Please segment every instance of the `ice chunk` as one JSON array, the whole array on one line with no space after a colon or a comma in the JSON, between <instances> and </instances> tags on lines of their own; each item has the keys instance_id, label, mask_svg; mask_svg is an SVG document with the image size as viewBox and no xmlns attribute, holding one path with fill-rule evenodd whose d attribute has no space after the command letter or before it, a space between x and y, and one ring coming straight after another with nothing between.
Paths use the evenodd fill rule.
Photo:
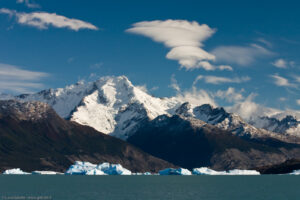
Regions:
<instances>
[{"instance_id":1,"label":"ice chunk","mask_svg":"<svg viewBox=\"0 0 300 200\"><path fill-rule=\"evenodd\" d=\"M300 175L300 170L295 170L291 173L289 174L291 175Z\"/></svg>"},{"instance_id":2,"label":"ice chunk","mask_svg":"<svg viewBox=\"0 0 300 200\"><path fill-rule=\"evenodd\" d=\"M260 172L259 172L255 170L245 170L233 169L235 170L230 170L228 171L228 175L260 175Z\"/></svg>"},{"instance_id":3,"label":"ice chunk","mask_svg":"<svg viewBox=\"0 0 300 200\"><path fill-rule=\"evenodd\" d=\"M24 175L31 174L23 171L19 168L15 168L13 169L9 169L4 171L3 174L10 175L8 174L19 175Z\"/></svg>"},{"instance_id":4,"label":"ice chunk","mask_svg":"<svg viewBox=\"0 0 300 200\"><path fill-rule=\"evenodd\" d=\"M193 174L196 175L226 175L227 172L225 171L217 171L210 169L206 167L202 167L200 168L194 168L193 170Z\"/></svg>"},{"instance_id":5,"label":"ice chunk","mask_svg":"<svg viewBox=\"0 0 300 200\"><path fill-rule=\"evenodd\" d=\"M88 162L76 161L74 165L71 165L69 169L67 170L65 174L76 175L129 175L133 174L129 170L122 167L122 165L118 164L103 163L98 165L94 164Z\"/></svg>"},{"instance_id":6,"label":"ice chunk","mask_svg":"<svg viewBox=\"0 0 300 200\"><path fill-rule=\"evenodd\" d=\"M103 164L99 164L96 168L96 169L100 170L109 175L129 175L133 174L127 169L122 167L122 165L118 164L102 163Z\"/></svg>"},{"instance_id":7,"label":"ice chunk","mask_svg":"<svg viewBox=\"0 0 300 200\"><path fill-rule=\"evenodd\" d=\"M241 170L237 169L226 171L217 171L210 169L206 167L202 167L200 168L194 168L193 170L193 174L198 175L259 175L261 174L257 171L253 170Z\"/></svg>"},{"instance_id":8,"label":"ice chunk","mask_svg":"<svg viewBox=\"0 0 300 200\"><path fill-rule=\"evenodd\" d=\"M192 174L189 170L182 168L175 169L173 168L169 168L159 171L159 174L162 175L190 175Z\"/></svg>"},{"instance_id":9,"label":"ice chunk","mask_svg":"<svg viewBox=\"0 0 300 200\"><path fill-rule=\"evenodd\" d=\"M63 173L52 171L33 171L32 174L35 175L54 175L63 174Z\"/></svg>"},{"instance_id":10,"label":"ice chunk","mask_svg":"<svg viewBox=\"0 0 300 200\"><path fill-rule=\"evenodd\" d=\"M106 174L102 171L97 169L93 169L88 171L84 174L87 175L108 175Z\"/></svg>"},{"instance_id":11,"label":"ice chunk","mask_svg":"<svg viewBox=\"0 0 300 200\"><path fill-rule=\"evenodd\" d=\"M89 171L95 169L97 165L93 164L89 162L76 161L74 165L71 165L67 171L66 170L65 174L72 175L84 175Z\"/></svg>"}]
</instances>

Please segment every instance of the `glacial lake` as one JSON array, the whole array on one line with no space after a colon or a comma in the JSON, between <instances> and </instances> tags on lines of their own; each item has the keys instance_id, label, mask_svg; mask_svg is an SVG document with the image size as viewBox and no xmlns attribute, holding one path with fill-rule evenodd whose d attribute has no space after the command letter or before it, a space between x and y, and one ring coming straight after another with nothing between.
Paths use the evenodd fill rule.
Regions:
<instances>
[{"instance_id":1,"label":"glacial lake","mask_svg":"<svg viewBox=\"0 0 300 200\"><path fill-rule=\"evenodd\" d=\"M239 176L142 176L75 176L53 175L0 175L0 195L1 200L19 200L32 199L47 200L51 199L58 200L194 200L198 199L205 200L248 200L252 199L259 200L300 199L300 176L284 175Z\"/></svg>"}]
</instances>

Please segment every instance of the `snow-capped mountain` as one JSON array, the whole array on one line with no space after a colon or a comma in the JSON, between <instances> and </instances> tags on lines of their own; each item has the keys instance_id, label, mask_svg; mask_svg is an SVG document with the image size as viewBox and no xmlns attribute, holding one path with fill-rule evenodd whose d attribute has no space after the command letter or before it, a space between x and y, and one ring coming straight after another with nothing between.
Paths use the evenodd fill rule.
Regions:
<instances>
[{"instance_id":1,"label":"snow-capped mountain","mask_svg":"<svg viewBox=\"0 0 300 200\"><path fill-rule=\"evenodd\" d=\"M194 107L187 102L179 107L175 112L175 113L186 117L190 117L194 118L199 119L207 123L215 126L221 129L229 131L236 135L241 136L245 136L253 138L266 137L271 137L276 138L281 140L294 142L295 138L291 139L285 134L277 134L280 133L286 133L284 132L279 132L272 130L267 129L263 126L250 125L239 116L237 114L231 113L226 112L224 108L220 107L214 108L208 104L202 104L204 105ZM291 125L289 122L285 124ZM296 135L290 134L294 137Z\"/></svg>"},{"instance_id":2,"label":"snow-capped mountain","mask_svg":"<svg viewBox=\"0 0 300 200\"><path fill-rule=\"evenodd\" d=\"M248 122L251 124L256 127L268 130L269 131L270 131L283 134L296 136L300 136L300 121L299 121L294 117L290 115L288 115L280 120L274 117L259 117L261 118Z\"/></svg>"},{"instance_id":3,"label":"snow-capped mountain","mask_svg":"<svg viewBox=\"0 0 300 200\"><path fill-rule=\"evenodd\" d=\"M44 102L52 106L57 113L62 117L75 121L81 124L90 126L101 132L125 139L136 129L138 128L140 122L144 120L150 120L160 115L172 113L174 109L181 103L175 98L165 98L163 99L154 97L148 94L139 88L134 86L125 76L120 76L118 77L104 77L94 82L86 83L80 82L76 84L68 86L65 88L53 89L45 90L35 94L31 94L21 95L17 97L18 100L29 101L39 101Z\"/></svg>"},{"instance_id":4,"label":"snow-capped mountain","mask_svg":"<svg viewBox=\"0 0 300 200\"><path fill-rule=\"evenodd\" d=\"M286 132L288 130L292 133L299 133L299 127L290 124L286 124L286 131L279 131L278 133L272 133L275 129L268 128L271 126L263 126L259 123L267 124L263 118L251 123L242 119L239 115L227 112L222 107L214 108L210 105L206 104L202 105L193 105L188 102L183 102L183 100L175 97L169 98L159 98L151 96L141 89L135 86L124 76L118 77L104 77L94 82L85 83L81 82L62 88L44 90L34 94L26 94L15 97L17 100L28 101L40 101L49 104L62 117L81 124L90 126L103 133L112 135L125 140L130 136L135 133L143 122L152 120L158 116L163 115L171 116L175 114L191 118L195 118L229 131L237 135L242 136L256 137L271 136L281 139L286 137ZM4 98L9 98L6 94Z\"/></svg>"}]
</instances>

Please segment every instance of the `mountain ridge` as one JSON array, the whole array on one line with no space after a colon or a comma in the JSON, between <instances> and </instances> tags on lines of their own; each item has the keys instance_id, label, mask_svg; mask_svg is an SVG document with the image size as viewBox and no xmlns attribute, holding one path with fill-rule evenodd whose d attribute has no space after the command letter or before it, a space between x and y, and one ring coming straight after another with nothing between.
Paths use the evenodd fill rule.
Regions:
<instances>
[{"instance_id":1,"label":"mountain ridge","mask_svg":"<svg viewBox=\"0 0 300 200\"><path fill-rule=\"evenodd\" d=\"M189 117L193 117L214 125L222 129L230 131L240 136L259 137L271 137L289 142L299 143L300 139L300 134L297 134L300 127L300 123L289 135L286 131L276 133L268 127L260 126L260 122L263 118L257 118L256 121L246 121L236 114L227 112L223 107L217 107L215 108L208 104L200 105L193 105L181 99L175 97L165 98L160 98L154 97L132 84L126 76L120 76L116 77L104 77L94 82L83 83L82 82L62 88L45 90L34 94L20 95L14 98L23 101L39 101L47 103L62 117L81 124L90 126L101 132L126 140L129 137L146 121L150 121L161 115L170 115L179 114ZM292 126L284 130L291 130Z\"/></svg>"}]
</instances>

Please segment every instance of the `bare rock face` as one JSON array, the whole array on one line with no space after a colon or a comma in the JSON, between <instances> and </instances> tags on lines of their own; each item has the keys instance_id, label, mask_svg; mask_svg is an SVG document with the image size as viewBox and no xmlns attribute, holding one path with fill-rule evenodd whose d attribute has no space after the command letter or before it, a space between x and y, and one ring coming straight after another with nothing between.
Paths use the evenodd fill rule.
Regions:
<instances>
[{"instance_id":1,"label":"bare rock face","mask_svg":"<svg viewBox=\"0 0 300 200\"><path fill-rule=\"evenodd\" d=\"M53 115L54 113L50 106L45 103L39 102L22 102L15 100L9 100L5 101L0 101L0 117L11 116L17 117L15 118L19 120L30 121L35 121L44 119L48 117L48 115L52 114Z\"/></svg>"}]
</instances>

